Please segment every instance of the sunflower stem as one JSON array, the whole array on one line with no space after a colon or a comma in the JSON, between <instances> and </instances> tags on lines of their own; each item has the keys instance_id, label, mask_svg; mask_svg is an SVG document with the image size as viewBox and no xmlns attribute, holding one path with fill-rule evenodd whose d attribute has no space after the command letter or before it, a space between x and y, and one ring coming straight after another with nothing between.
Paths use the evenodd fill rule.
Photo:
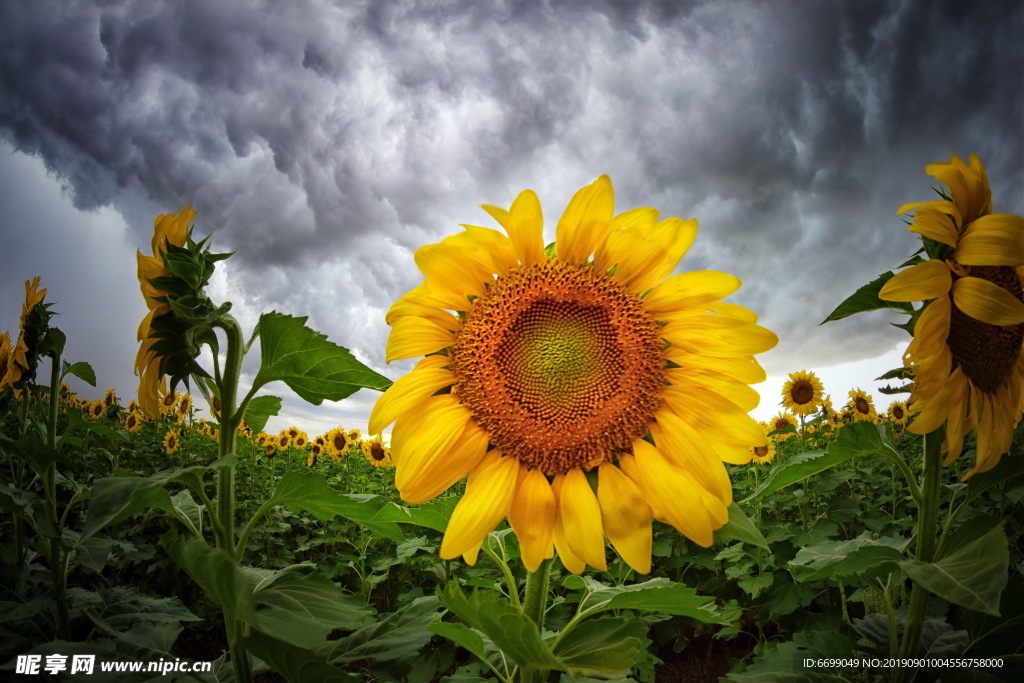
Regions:
<instances>
[{"instance_id":1,"label":"sunflower stem","mask_svg":"<svg viewBox=\"0 0 1024 683\"><path fill-rule=\"evenodd\" d=\"M525 590L524 613L532 619L537 626L539 632L543 633L544 617L547 609L549 576L552 559L544 559L536 571L528 573ZM538 683L546 679L546 671L529 669L520 671L520 683Z\"/></svg>"},{"instance_id":2,"label":"sunflower stem","mask_svg":"<svg viewBox=\"0 0 1024 683\"><path fill-rule=\"evenodd\" d=\"M944 431L942 427L924 436L923 472L921 486L921 499L918 512L917 529L917 549L916 560L928 563L933 561L935 551L942 464L941 459L941 444L944 437ZM930 592L918 583L914 582L911 594L904 635L900 650L900 657L905 658L913 657L919 649ZM912 680L914 673L913 669L893 669L893 681L907 681Z\"/></svg>"}]
</instances>

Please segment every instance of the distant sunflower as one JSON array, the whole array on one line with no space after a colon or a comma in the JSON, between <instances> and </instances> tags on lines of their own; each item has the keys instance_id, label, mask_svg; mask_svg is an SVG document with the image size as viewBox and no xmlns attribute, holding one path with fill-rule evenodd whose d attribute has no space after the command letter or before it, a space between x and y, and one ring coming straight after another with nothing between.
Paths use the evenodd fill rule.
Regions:
<instances>
[{"instance_id":1,"label":"distant sunflower","mask_svg":"<svg viewBox=\"0 0 1024 683\"><path fill-rule=\"evenodd\" d=\"M772 418L769 422L770 431L775 431L785 429L788 427L798 425L796 418L792 414L787 411L782 411ZM795 436L797 432L787 432L772 436L775 440L781 443Z\"/></svg>"},{"instance_id":2,"label":"distant sunflower","mask_svg":"<svg viewBox=\"0 0 1024 683\"><path fill-rule=\"evenodd\" d=\"M765 445L761 446L751 446L752 461L760 466L772 462L776 454L776 445L771 439L767 439Z\"/></svg>"},{"instance_id":3,"label":"distant sunflower","mask_svg":"<svg viewBox=\"0 0 1024 683\"><path fill-rule=\"evenodd\" d=\"M327 452L334 460L339 460L347 455L350 442L344 431L340 427L332 430L328 433L328 447Z\"/></svg>"},{"instance_id":4,"label":"distant sunflower","mask_svg":"<svg viewBox=\"0 0 1024 683\"><path fill-rule=\"evenodd\" d=\"M192 407L192 403L191 394L185 393L180 396L175 409L176 413L176 419L178 422L182 422L188 418Z\"/></svg>"},{"instance_id":5,"label":"distant sunflower","mask_svg":"<svg viewBox=\"0 0 1024 683\"><path fill-rule=\"evenodd\" d=\"M848 393L850 404L851 413L854 421L874 421L877 414L872 398L863 390L858 388L852 390Z\"/></svg>"},{"instance_id":6,"label":"distant sunflower","mask_svg":"<svg viewBox=\"0 0 1024 683\"><path fill-rule=\"evenodd\" d=\"M179 438L177 430L169 430L165 435L163 442L167 454L172 454L178 450L179 446Z\"/></svg>"},{"instance_id":7,"label":"distant sunflower","mask_svg":"<svg viewBox=\"0 0 1024 683\"><path fill-rule=\"evenodd\" d=\"M108 407L110 407L116 404L117 400L116 390L110 387L106 392L103 400L105 405Z\"/></svg>"},{"instance_id":8,"label":"distant sunflower","mask_svg":"<svg viewBox=\"0 0 1024 683\"><path fill-rule=\"evenodd\" d=\"M397 488L408 503L432 499L469 473L466 489L452 515L439 550L442 558L461 556L473 564L483 539L506 516L519 539L524 564L532 572L556 550L566 569L579 574L586 565L606 569L605 536L629 566L644 574L651 570L652 518L667 522L701 546L711 546L714 530L726 523L733 493L724 462L749 462L749 446L765 436L749 414L760 398L747 384L763 381L765 374L752 356L776 345L777 336L756 324L756 316L746 309L719 301L740 287L737 277L708 270L670 276L696 237L697 221L660 217L654 208L639 208L614 216L612 182L605 176L576 193L555 228L556 246L545 250L541 206L533 191L522 191L509 210L484 206L506 233L475 226L417 251L414 258L426 281L397 300L385 318L392 327L386 350L387 361L425 356L410 373L397 380L374 405L368 432L379 435L391 422Z\"/></svg>"},{"instance_id":9,"label":"distant sunflower","mask_svg":"<svg viewBox=\"0 0 1024 683\"><path fill-rule=\"evenodd\" d=\"M373 439L362 441L361 448L363 453L366 458L374 467L381 468L386 468L394 466L390 453L390 449L382 442L382 438L379 435Z\"/></svg>"},{"instance_id":10,"label":"distant sunflower","mask_svg":"<svg viewBox=\"0 0 1024 683\"><path fill-rule=\"evenodd\" d=\"M130 433L135 433L139 431L141 427L141 422L137 413L133 412L128 412L124 419L125 430Z\"/></svg>"},{"instance_id":11,"label":"distant sunflower","mask_svg":"<svg viewBox=\"0 0 1024 683\"><path fill-rule=\"evenodd\" d=\"M813 372L798 371L790 374L782 389L783 407L798 416L804 416L814 413L822 404L824 393L822 385L820 381Z\"/></svg>"},{"instance_id":12,"label":"distant sunflower","mask_svg":"<svg viewBox=\"0 0 1024 683\"><path fill-rule=\"evenodd\" d=\"M969 165L953 154L950 162L927 165L926 171L947 186L949 199L903 205L897 213L916 212L909 230L948 247L943 255L910 267L890 279L878 294L883 300L927 302L914 327L914 338L904 354L904 365L913 369L912 400L918 413L909 431L928 435L944 424L946 428L942 450L947 453L944 464L949 465L962 452L964 436L973 429L977 435L975 464L964 477L991 469L1010 447L1013 433L1024 411L1024 220L1020 216L992 213L991 192L984 167L976 155L971 155Z\"/></svg>"},{"instance_id":13,"label":"distant sunflower","mask_svg":"<svg viewBox=\"0 0 1024 683\"><path fill-rule=\"evenodd\" d=\"M359 429L352 429L345 433L350 443L356 443L361 441L362 437L361 433Z\"/></svg>"},{"instance_id":14,"label":"distant sunflower","mask_svg":"<svg viewBox=\"0 0 1024 683\"><path fill-rule=\"evenodd\" d=\"M98 419L102 417L106 414L107 406L105 402L101 399L99 399L91 404L89 412L89 416L93 419Z\"/></svg>"},{"instance_id":15,"label":"distant sunflower","mask_svg":"<svg viewBox=\"0 0 1024 683\"><path fill-rule=\"evenodd\" d=\"M288 449L291 445L291 438L287 431L283 431L277 436L276 443L278 450L284 450Z\"/></svg>"},{"instance_id":16,"label":"distant sunflower","mask_svg":"<svg viewBox=\"0 0 1024 683\"><path fill-rule=\"evenodd\" d=\"M42 303L47 292L47 288L39 289L40 277L37 276L30 281L25 281L26 296L22 309L19 327L20 331L17 341L9 348L6 371L0 379L0 389L12 386L23 378L27 372L29 378L36 362L29 357L34 357L34 350L29 347L34 346L37 340L30 339L31 326L27 323L36 306Z\"/></svg>"},{"instance_id":17,"label":"distant sunflower","mask_svg":"<svg viewBox=\"0 0 1024 683\"><path fill-rule=\"evenodd\" d=\"M18 379L20 379L20 371L13 380L10 379L14 364L13 355L13 348L8 331L0 334L0 392L4 391Z\"/></svg>"},{"instance_id":18,"label":"distant sunflower","mask_svg":"<svg viewBox=\"0 0 1024 683\"><path fill-rule=\"evenodd\" d=\"M299 433L292 441L293 447L300 449L304 449L308 444L308 439L306 433Z\"/></svg>"}]
</instances>

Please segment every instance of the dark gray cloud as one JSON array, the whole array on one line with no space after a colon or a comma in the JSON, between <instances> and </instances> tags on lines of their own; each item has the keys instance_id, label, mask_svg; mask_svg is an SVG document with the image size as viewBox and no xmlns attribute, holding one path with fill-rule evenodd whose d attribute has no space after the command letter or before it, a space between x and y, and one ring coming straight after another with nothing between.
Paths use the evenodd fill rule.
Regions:
<instances>
[{"instance_id":1,"label":"dark gray cloud","mask_svg":"<svg viewBox=\"0 0 1024 683\"><path fill-rule=\"evenodd\" d=\"M893 213L904 202L931 198L925 164L977 152L988 167L998 211L1024 213L1024 42L1024 5L1018 2L891 1L685 2L291 2L66 2L0 3L0 135L16 149L39 156L84 211L113 205L127 220L129 245L145 245L153 216L191 201L199 210L199 232L216 230L215 247L236 252L223 287L244 318L272 308L303 316L383 370L384 309L418 280L411 253L465 222L486 222L479 202L507 204L526 186L538 190L551 226L573 191L603 172L612 174L620 206L654 205L665 214L699 218L702 233L683 267L728 270L746 282L736 300L755 309L783 341L764 361L776 373L878 355L902 339L879 313L820 328L815 326L845 295L912 252L913 242Z\"/></svg>"}]
</instances>

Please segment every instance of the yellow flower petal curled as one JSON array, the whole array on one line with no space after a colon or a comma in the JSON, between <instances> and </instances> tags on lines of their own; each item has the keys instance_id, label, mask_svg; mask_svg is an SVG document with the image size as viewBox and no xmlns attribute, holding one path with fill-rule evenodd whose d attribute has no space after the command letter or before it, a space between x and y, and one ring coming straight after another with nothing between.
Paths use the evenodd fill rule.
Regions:
<instances>
[{"instance_id":1,"label":"yellow flower petal curled","mask_svg":"<svg viewBox=\"0 0 1024 683\"><path fill-rule=\"evenodd\" d=\"M640 490L632 480L620 471L616 465L605 463L600 466L597 497L600 507L602 526L614 548L628 565L641 574L649 574L651 567L652 527L650 522L652 514Z\"/></svg>"},{"instance_id":2,"label":"yellow flower petal curled","mask_svg":"<svg viewBox=\"0 0 1024 683\"><path fill-rule=\"evenodd\" d=\"M911 301L935 299L948 293L951 284L952 278L949 268L945 263L939 260L930 260L914 266L894 276L883 286L879 293L880 298L889 301Z\"/></svg>"},{"instance_id":3,"label":"yellow flower petal curled","mask_svg":"<svg viewBox=\"0 0 1024 683\"><path fill-rule=\"evenodd\" d=\"M1021 217L1005 214L994 214L980 217L968 228L956 244L955 257L958 262L965 265L994 266L1018 266L1024 264L1024 221Z\"/></svg>"},{"instance_id":4,"label":"yellow flower petal curled","mask_svg":"<svg viewBox=\"0 0 1024 683\"><path fill-rule=\"evenodd\" d=\"M430 355L382 396L371 416L371 431L393 424L392 451L398 488L405 501L418 502L437 495L467 471L471 482L498 453L517 473L502 480L509 489L506 516L519 539L525 564L532 571L555 552L570 573L605 565L605 534L627 564L640 571L650 571L651 516L667 519L700 543L710 543L711 530L725 523L732 494L724 462L749 462L750 435L760 430L747 413L760 398L748 385L765 377L754 356L777 344L777 336L757 324L754 312L721 300L739 286L738 278L708 271L669 277L697 235L696 219L662 218L653 207L615 213L611 182L604 176L577 192L556 226L556 248L544 250L542 209L533 191L521 192L508 210L485 204L484 208L508 234L475 225L418 252L417 262L426 280L395 303L386 318L392 327L387 359ZM443 554L471 559L501 506L485 509L475 501L461 509L477 511L483 521L455 523ZM629 455L652 438L664 452L653 457ZM687 514L683 515L663 477L684 490Z\"/></svg>"},{"instance_id":5,"label":"yellow flower petal curled","mask_svg":"<svg viewBox=\"0 0 1024 683\"><path fill-rule=\"evenodd\" d=\"M485 456L469 477L465 493L456 506L448 523L439 552L441 559L452 559L480 545L489 532L507 515L512 502L518 471L518 464L514 459L504 457L495 450Z\"/></svg>"},{"instance_id":6,"label":"yellow flower petal curled","mask_svg":"<svg viewBox=\"0 0 1024 683\"><path fill-rule=\"evenodd\" d=\"M555 518L557 513L555 496L547 479L540 470L521 467L519 478L508 516L509 524L517 535L524 564L530 572L536 571L542 561L553 556L553 539Z\"/></svg>"},{"instance_id":7,"label":"yellow flower petal curled","mask_svg":"<svg viewBox=\"0 0 1024 683\"><path fill-rule=\"evenodd\" d=\"M573 197L556 226L556 247L559 259L572 263L584 263L604 240L609 231L613 211L614 197L610 180L607 176L602 176L593 183L579 190Z\"/></svg>"},{"instance_id":8,"label":"yellow flower petal curled","mask_svg":"<svg viewBox=\"0 0 1024 683\"><path fill-rule=\"evenodd\" d=\"M1024 302L997 284L981 278L968 276L959 278L953 282L952 289L953 302L961 311L975 319L991 325L1003 327L1019 325L1024 322Z\"/></svg>"},{"instance_id":9,"label":"yellow flower petal curled","mask_svg":"<svg viewBox=\"0 0 1024 683\"><path fill-rule=\"evenodd\" d=\"M574 554L591 566L601 570L607 569L604 547L604 536L601 520L601 510L596 496L583 472L574 468L565 474L557 496L558 502L558 512L567 541Z\"/></svg>"}]
</instances>

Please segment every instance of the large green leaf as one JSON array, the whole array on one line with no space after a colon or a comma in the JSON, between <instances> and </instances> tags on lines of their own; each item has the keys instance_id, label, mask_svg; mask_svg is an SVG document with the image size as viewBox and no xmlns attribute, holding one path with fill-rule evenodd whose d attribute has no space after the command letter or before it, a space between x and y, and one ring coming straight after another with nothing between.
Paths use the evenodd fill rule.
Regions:
<instances>
[{"instance_id":1,"label":"large green leaf","mask_svg":"<svg viewBox=\"0 0 1024 683\"><path fill-rule=\"evenodd\" d=\"M339 586L323 575L316 573L313 565L295 565L276 572L256 585L253 596L258 608L251 623L260 630L299 647L312 648L317 646L335 629L352 630L365 626L372 612L371 608L357 596L344 594Z\"/></svg>"},{"instance_id":2,"label":"large green leaf","mask_svg":"<svg viewBox=\"0 0 1024 683\"><path fill-rule=\"evenodd\" d=\"M727 523L713 534L716 542L722 542L730 540L738 540L761 548L770 552L769 546L760 531L754 523L743 511L735 501L729 506L729 518Z\"/></svg>"},{"instance_id":3,"label":"large green leaf","mask_svg":"<svg viewBox=\"0 0 1024 683\"><path fill-rule=\"evenodd\" d=\"M913 309L912 304L905 302L896 302L883 300L879 298L880 289L895 275L890 271L881 275L871 282L861 287L844 301L831 313L820 324L845 318L858 313L882 309L894 309L909 312Z\"/></svg>"},{"instance_id":4,"label":"large green leaf","mask_svg":"<svg viewBox=\"0 0 1024 683\"><path fill-rule=\"evenodd\" d=\"M912 560L901 562L900 566L910 578L932 593L958 605L994 616L1000 616L999 606L1001 594L1008 581L1009 553L1006 538L1000 524L972 542L960 545L947 555L931 563Z\"/></svg>"},{"instance_id":5,"label":"large green leaf","mask_svg":"<svg viewBox=\"0 0 1024 683\"><path fill-rule=\"evenodd\" d=\"M634 667L646 658L649 641L647 637L649 625L635 617L603 617L585 622L574 628L555 645L553 652L562 662L562 670L575 677L586 676L608 679L628 677Z\"/></svg>"},{"instance_id":6,"label":"large green leaf","mask_svg":"<svg viewBox=\"0 0 1024 683\"><path fill-rule=\"evenodd\" d=\"M485 590L476 590L468 596L461 589L457 581L451 581L439 594L442 605L459 617L463 622L487 636L505 655L523 669L565 670L542 639L536 623L521 610L511 604L505 596L495 591Z\"/></svg>"},{"instance_id":7,"label":"large green leaf","mask_svg":"<svg viewBox=\"0 0 1024 683\"><path fill-rule=\"evenodd\" d=\"M150 507L157 507L170 512L190 527L190 516L196 511L180 498L178 508L165 488L169 483L180 483L198 491L202 485L202 476L219 466L219 461L210 466L195 466L168 472L161 472L148 477L117 477L97 479L93 486L85 525L79 542L84 541L107 526L117 523L138 511ZM179 509L184 515L178 515Z\"/></svg>"},{"instance_id":8,"label":"large green leaf","mask_svg":"<svg viewBox=\"0 0 1024 683\"><path fill-rule=\"evenodd\" d=\"M415 656L431 638L428 626L437 619L439 602L437 596L425 596L419 598L380 621L364 627L319 649L317 653L325 655L328 662L336 664L371 658L380 661L395 660Z\"/></svg>"},{"instance_id":9,"label":"large green leaf","mask_svg":"<svg viewBox=\"0 0 1024 683\"><path fill-rule=\"evenodd\" d=\"M268 664L273 669L284 676L291 683L354 683L365 679L346 672L329 664L313 652L305 648L299 647L259 632L254 632L245 639L247 647L251 653Z\"/></svg>"},{"instance_id":10,"label":"large green leaf","mask_svg":"<svg viewBox=\"0 0 1024 683\"><path fill-rule=\"evenodd\" d=\"M759 488L742 502L750 502L820 472L857 457L885 454L889 457L901 457L884 438L878 426L866 421L860 421L845 426L840 429L836 438L824 451L816 451L798 454L792 457L770 475Z\"/></svg>"},{"instance_id":11,"label":"large green leaf","mask_svg":"<svg viewBox=\"0 0 1024 683\"><path fill-rule=\"evenodd\" d=\"M280 397L269 395L253 397L246 406L243 418L252 430L252 434L257 434L263 430L269 418L278 414L282 405L282 400Z\"/></svg>"},{"instance_id":12,"label":"large green leaf","mask_svg":"<svg viewBox=\"0 0 1024 683\"><path fill-rule=\"evenodd\" d=\"M165 538L165 546L173 561L187 573L204 591L209 598L232 616L251 623L255 620L256 605L253 596L254 588L261 578L261 574L246 569L238 565L228 553L223 550L211 547L196 538L184 540L177 538Z\"/></svg>"},{"instance_id":13,"label":"large green leaf","mask_svg":"<svg viewBox=\"0 0 1024 683\"><path fill-rule=\"evenodd\" d=\"M511 666L492 641L481 633L462 623L436 622L427 626L427 631L441 636L467 650L488 666L497 674L507 681L512 678Z\"/></svg>"},{"instance_id":14,"label":"large green leaf","mask_svg":"<svg viewBox=\"0 0 1024 683\"><path fill-rule=\"evenodd\" d=\"M259 387L276 380L282 380L303 399L315 405L321 404L323 400L338 401L354 393L361 388L370 388L382 391L390 385L391 381L362 364L347 350L331 342L323 335L305 326L306 317L294 317L275 312L263 314L258 324L259 328L262 362L252 386Z\"/></svg>"},{"instance_id":15,"label":"large green leaf","mask_svg":"<svg viewBox=\"0 0 1024 683\"><path fill-rule=\"evenodd\" d=\"M65 360L62 364L61 380L69 374L74 375L95 388L96 382L95 372L89 363L82 361L68 364Z\"/></svg>"},{"instance_id":16,"label":"large green leaf","mask_svg":"<svg viewBox=\"0 0 1024 683\"><path fill-rule=\"evenodd\" d=\"M563 582L563 586L575 590L585 590L585 595L579 600L578 613L582 618L602 611L622 609L635 609L689 617L705 623L724 624L729 623L715 607L713 599L697 595L694 589L666 578L655 578L638 584L614 586L606 586L587 576L569 575Z\"/></svg>"},{"instance_id":17,"label":"large green leaf","mask_svg":"<svg viewBox=\"0 0 1024 683\"><path fill-rule=\"evenodd\" d=\"M910 540L899 537L871 538L870 532L865 532L855 539L840 541L824 541L809 547L801 548L789 564L796 579L802 581L813 581L830 577L843 578L853 576L868 578L884 575L896 569L899 563L904 559L903 552Z\"/></svg>"}]
</instances>

